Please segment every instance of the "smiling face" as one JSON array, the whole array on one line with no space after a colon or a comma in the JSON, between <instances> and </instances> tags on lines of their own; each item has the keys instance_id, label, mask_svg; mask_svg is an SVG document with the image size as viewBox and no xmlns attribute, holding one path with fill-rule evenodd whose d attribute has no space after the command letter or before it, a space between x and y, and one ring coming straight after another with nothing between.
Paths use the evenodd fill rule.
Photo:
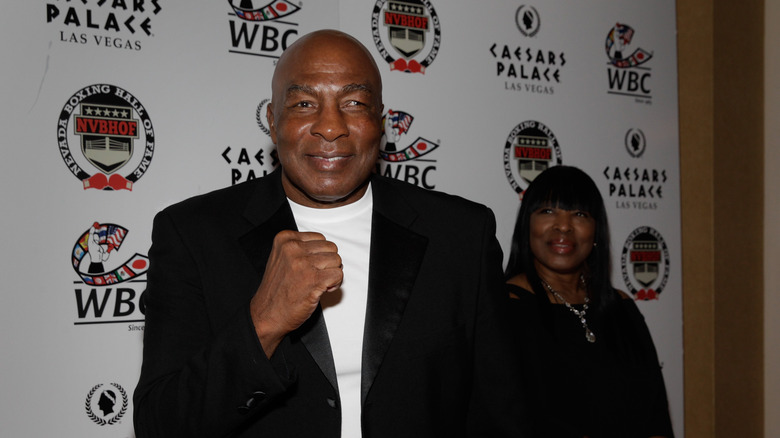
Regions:
<instances>
[{"instance_id":1,"label":"smiling face","mask_svg":"<svg viewBox=\"0 0 780 438\"><path fill-rule=\"evenodd\" d=\"M530 222L530 247L534 257L534 264L539 275L543 278L551 278L552 274L565 274L582 273L585 266L585 262L593 249L596 225L595 221L589 213L581 210L566 210L550 206L543 206L531 213Z\"/></svg>"},{"instance_id":2,"label":"smiling face","mask_svg":"<svg viewBox=\"0 0 780 438\"><path fill-rule=\"evenodd\" d=\"M268 106L267 114L272 138L277 147L282 169L282 182L286 195L295 202L309 207L326 208L349 204L359 199L365 193L370 175L377 162L381 133L382 91L381 78L371 55L360 43L347 35L336 31L319 31L302 37L287 49L278 62L272 82L272 104Z\"/></svg>"}]
</instances>

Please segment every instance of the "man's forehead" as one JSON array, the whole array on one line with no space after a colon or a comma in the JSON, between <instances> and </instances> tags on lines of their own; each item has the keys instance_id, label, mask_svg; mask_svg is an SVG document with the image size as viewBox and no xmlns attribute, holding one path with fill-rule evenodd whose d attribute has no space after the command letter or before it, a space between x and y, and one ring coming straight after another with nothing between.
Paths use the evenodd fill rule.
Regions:
<instances>
[{"instance_id":1,"label":"man's forehead","mask_svg":"<svg viewBox=\"0 0 780 438\"><path fill-rule=\"evenodd\" d=\"M285 88L286 94L300 93L316 94L321 88L329 88L343 93L360 92L364 92L370 94L374 92L374 87L368 83L353 83L355 82L342 85L334 83L328 83L324 84L320 83L313 85L302 83L291 83Z\"/></svg>"},{"instance_id":2,"label":"man's forehead","mask_svg":"<svg viewBox=\"0 0 780 438\"><path fill-rule=\"evenodd\" d=\"M296 65L276 71L272 83L273 93L288 95L295 93L308 93L313 94L326 91L343 93L360 92L371 94L381 93L382 84L380 75L371 69L354 63L347 63L337 70L310 68L305 63L302 65Z\"/></svg>"}]
</instances>

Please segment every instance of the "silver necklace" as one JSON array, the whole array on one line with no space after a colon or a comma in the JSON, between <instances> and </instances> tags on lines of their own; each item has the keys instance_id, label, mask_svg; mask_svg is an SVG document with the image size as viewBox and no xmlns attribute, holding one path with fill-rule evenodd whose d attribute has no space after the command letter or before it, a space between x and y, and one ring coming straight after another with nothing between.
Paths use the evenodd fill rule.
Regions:
<instances>
[{"instance_id":1,"label":"silver necklace","mask_svg":"<svg viewBox=\"0 0 780 438\"><path fill-rule=\"evenodd\" d=\"M586 312L588 308L589 299L586 295L582 310L579 310L573 307L556 291L543 279L540 278L541 283L558 299L571 311L578 317L585 331L585 337L588 342L595 343L596 339L595 335L589 328L586 321ZM584 278L580 276L580 281L584 283Z\"/></svg>"}]
</instances>

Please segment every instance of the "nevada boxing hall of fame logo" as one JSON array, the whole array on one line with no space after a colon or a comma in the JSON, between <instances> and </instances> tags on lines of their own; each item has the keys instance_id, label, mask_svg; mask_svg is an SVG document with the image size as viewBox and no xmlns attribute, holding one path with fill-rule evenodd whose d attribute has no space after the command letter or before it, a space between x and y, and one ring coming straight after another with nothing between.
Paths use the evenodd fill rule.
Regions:
<instances>
[{"instance_id":1,"label":"nevada boxing hall of fame logo","mask_svg":"<svg viewBox=\"0 0 780 438\"><path fill-rule=\"evenodd\" d=\"M232 53L278 59L281 54L298 36L298 23L291 19L293 14L301 10L302 6L286 0L227 0L230 7L229 19L230 39L231 47L229 51Z\"/></svg>"},{"instance_id":2,"label":"nevada boxing hall of fame logo","mask_svg":"<svg viewBox=\"0 0 780 438\"><path fill-rule=\"evenodd\" d=\"M607 34L605 41L605 50L608 61L608 94L632 97L639 103L651 104L652 92L650 87L651 69L646 64L653 56L653 54L634 43L636 31L632 27L624 23L616 23Z\"/></svg>"},{"instance_id":3,"label":"nevada boxing hall of fame logo","mask_svg":"<svg viewBox=\"0 0 780 438\"><path fill-rule=\"evenodd\" d=\"M67 100L60 114L57 127L57 142L59 151L65 164L72 174L82 182L83 189L112 190L132 190L135 183L144 175L151 163L155 149L155 140L152 122L147 111L136 97L127 91L117 86L105 84L95 84L80 89Z\"/></svg>"},{"instance_id":4,"label":"nevada boxing hall of fame logo","mask_svg":"<svg viewBox=\"0 0 780 438\"><path fill-rule=\"evenodd\" d=\"M109 426L119 423L126 413L129 406L129 398L125 389L117 383L104 384L102 383L92 387L87 394L85 401L85 410L88 417L96 424L102 426Z\"/></svg>"},{"instance_id":5,"label":"nevada boxing hall of fame logo","mask_svg":"<svg viewBox=\"0 0 780 438\"><path fill-rule=\"evenodd\" d=\"M553 132L545 125L537 121L529 120L516 125L507 138L503 152L503 162L505 175L511 187L519 196L521 200L525 191L532 181L542 172L550 167L563 164L560 146Z\"/></svg>"},{"instance_id":6,"label":"nevada boxing hall of fame logo","mask_svg":"<svg viewBox=\"0 0 780 438\"><path fill-rule=\"evenodd\" d=\"M229 145L222 151L221 155L223 159L229 166L231 174L230 179L231 185L233 185L265 176L275 169L279 163L277 151L270 138L271 133L266 124L266 111L271 99L266 98L261 100L256 109L256 123L267 139L248 147Z\"/></svg>"},{"instance_id":7,"label":"nevada boxing hall of fame logo","mask_svg":"<svg viewBox=\"0 0 780 438\"><path fill-rule=\"evenodd\" d=\"M146 288L146 279L142 278L149 268L149 258L136 252L125 258L119 254L125 243L128 233L126 228L116 224L95 222L80 234L71 250L71 264L80 281L74 281L77 318L73 325L112 323L128 323L128 331L144 330L139 326L133 324L143 322L144 307L141 298Z\"/></svg>"},{"instance_id":8,"label":"nevada boxing hall of fame logo","mask_svg":"<svg viewBox=\"0 0 780 438\"><path fill-rule=\"evenodd\" d=\"M436 189L431 175L436 169L436 160L433 160L427 155L439 147L440 140L435 142L419 136L410 143L406 144L402 141L410 130L415 119L409 112L390 109L382 117L383 130L380 142L379 161L377 165L377 172L385 176L404 181L428 189Z\"/></svg>"},{"instance_id":9,"label":"nevada boxing hall of fame logo","mask_svg":"<svg viewBox=\"0 0 780 438\"><path fill-rule=\"evenodd\" d=\"M628 237L623 248L621 258L622 276L627 287L636 300L657 300L664 289L668 279L670 268L670 261L668 248L661 234L653 228L648 226L643 226L635 229Z\"/></svg>"},{"instance_id":10,"label":"nevada boxing hall of fame logo","mask_svg":"<svg viewBox=\"0 0 780 438\"><path fill-rule=\"evenodd\" d=\"M438 15L429 0L377 0L374 5L371 22L373 40L380 54L388 64L391 71L397 71L409 73L424 73L437 56L441 42L441 29Z\"/></svg>"}]
</instances>

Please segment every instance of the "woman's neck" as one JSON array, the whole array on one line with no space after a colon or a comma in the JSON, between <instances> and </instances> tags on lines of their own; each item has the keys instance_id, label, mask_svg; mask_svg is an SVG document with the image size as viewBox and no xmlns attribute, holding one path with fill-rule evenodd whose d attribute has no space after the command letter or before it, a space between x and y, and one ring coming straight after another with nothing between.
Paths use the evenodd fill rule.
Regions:
<instances>
[{"instance_id":1,"label":"woman's neck","mask_svg":"<svg viewBox=\"0 0 780 438\"><path fill-rule=\"evenodd\" d=\"M537 273L543 286L546 290L550 301L554 303L561 303L562 299L571 304L583 304L588 296L587 287L584 280L583 269L578 270L570 273L561 273L546 269L541 266L537 266Z\"/></svg>"}]
</instances>

